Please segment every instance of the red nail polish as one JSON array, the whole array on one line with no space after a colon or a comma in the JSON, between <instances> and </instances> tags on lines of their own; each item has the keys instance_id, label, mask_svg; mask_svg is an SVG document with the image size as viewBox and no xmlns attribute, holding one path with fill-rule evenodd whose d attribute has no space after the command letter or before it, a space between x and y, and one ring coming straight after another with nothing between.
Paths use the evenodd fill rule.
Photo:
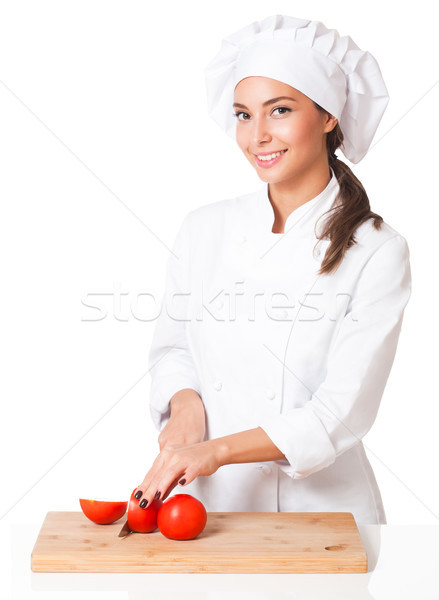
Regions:
<instances>
[{"instance_id":1,"label":"red nail polish","mask_svg":"<svg viewBox=\"0 0 439 600\"><path fill-rule=\"evenodd\" d=\"M180 486L181 485L184 485L186 483L186 479L183 479L179 481Z\"/></svg>"}]
</instances>

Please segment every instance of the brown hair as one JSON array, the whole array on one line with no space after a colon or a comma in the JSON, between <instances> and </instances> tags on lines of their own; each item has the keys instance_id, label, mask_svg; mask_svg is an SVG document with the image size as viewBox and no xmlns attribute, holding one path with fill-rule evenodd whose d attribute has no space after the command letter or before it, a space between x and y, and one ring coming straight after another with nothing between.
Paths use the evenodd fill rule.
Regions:
<instances>
[{"instance_id":1,"label":"brown hair","mask_svg":"<svg viewBox=\"0 0 439 600\"><path fill-rule=\"evenodd\" d=\"M344 136L338 123L327 135L326 142L329 165L332 169L339 184L340 189L333 207L324 214L333 213L327 219L322 233L319 239L330 239L330 244L327 249L318 274L333 273L338 268L348 248L357 242L354 236L355 230L364 222L372 218L375 229L380 230L383 218L370 210L370 203L366 192L363 186L348 166L333 154L342 144ZM319 111L328 112L315 102L314 103Z\"/></svg>"}]
</instances>

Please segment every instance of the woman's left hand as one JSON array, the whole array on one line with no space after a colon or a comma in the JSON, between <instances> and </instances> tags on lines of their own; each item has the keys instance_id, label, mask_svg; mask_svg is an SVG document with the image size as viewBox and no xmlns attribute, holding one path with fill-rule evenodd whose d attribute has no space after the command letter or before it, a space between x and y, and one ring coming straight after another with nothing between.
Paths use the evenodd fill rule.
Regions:
<instances>
[{"instance_id":1,"label":"woman's left hand","mask_svg":"<svg viewBox=\"0 0 439 600\"><path fill-rule=\"evenodd\" d=\"M135 490L135 495L140 501L140 506L145 509L153 499L165 500L177 484L184 479L186 486L199 476L208 476L216 472L221 465L216 447L211 440L205 442L182 446L167 446L162 449L142 482ZM141 496L137 492L141 492Z\"/></svg>"}]
</instances>

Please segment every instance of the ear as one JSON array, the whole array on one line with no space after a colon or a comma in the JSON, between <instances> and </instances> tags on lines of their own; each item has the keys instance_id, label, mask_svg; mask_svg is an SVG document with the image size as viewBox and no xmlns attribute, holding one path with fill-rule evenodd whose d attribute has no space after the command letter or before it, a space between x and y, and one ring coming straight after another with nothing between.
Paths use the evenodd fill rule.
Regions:
<instances>
[{"instance_id":1,"label":"ear","mask_svg":"<svg viewBox=\"0 0 439 600\"><path fill-rule=\"evenodd\" d=\"M333 130L336 126L338 122L337 118L336 118L329 113L326 112L326 115L324 127L324 132L328 133Z\"/></svg>"}]
</instances>

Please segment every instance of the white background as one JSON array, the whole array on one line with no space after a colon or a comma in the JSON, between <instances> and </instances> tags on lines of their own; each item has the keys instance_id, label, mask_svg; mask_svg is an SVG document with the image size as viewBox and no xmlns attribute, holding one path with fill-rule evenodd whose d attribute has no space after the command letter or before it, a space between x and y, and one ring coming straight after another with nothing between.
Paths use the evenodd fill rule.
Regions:
<instances>
[{"instance_id":1,"label":"white background","mask_svg":"<svg viewBox=\"0 0 439 600\"><path fill-rule=\"evenodd\" d=\"M413 292L406 312L396 357L375 425L364 440L381 489L389 524L437 524L439 513L437 477L439 399L437 389L437 307L436 253L439 81L434 4L424 0L413 3L391 2L312 1L164 2L74 0L0 2L0 101L1 403L1 460L0 530L14 528L14 523L41 523L48 510L79 510L79 496L126 499L145 475L158 451L157 434L149 415L148 354L170 248L184 216L193 208L256 189L262 184L231 138L227 137L207 115L203 70L220 46L221 38L253 21L275 13L320 20L377 57L391 98L368 155L353 170L368 191L372 209L407 238L411 253Z\"/></svg>"}]
</instances>

